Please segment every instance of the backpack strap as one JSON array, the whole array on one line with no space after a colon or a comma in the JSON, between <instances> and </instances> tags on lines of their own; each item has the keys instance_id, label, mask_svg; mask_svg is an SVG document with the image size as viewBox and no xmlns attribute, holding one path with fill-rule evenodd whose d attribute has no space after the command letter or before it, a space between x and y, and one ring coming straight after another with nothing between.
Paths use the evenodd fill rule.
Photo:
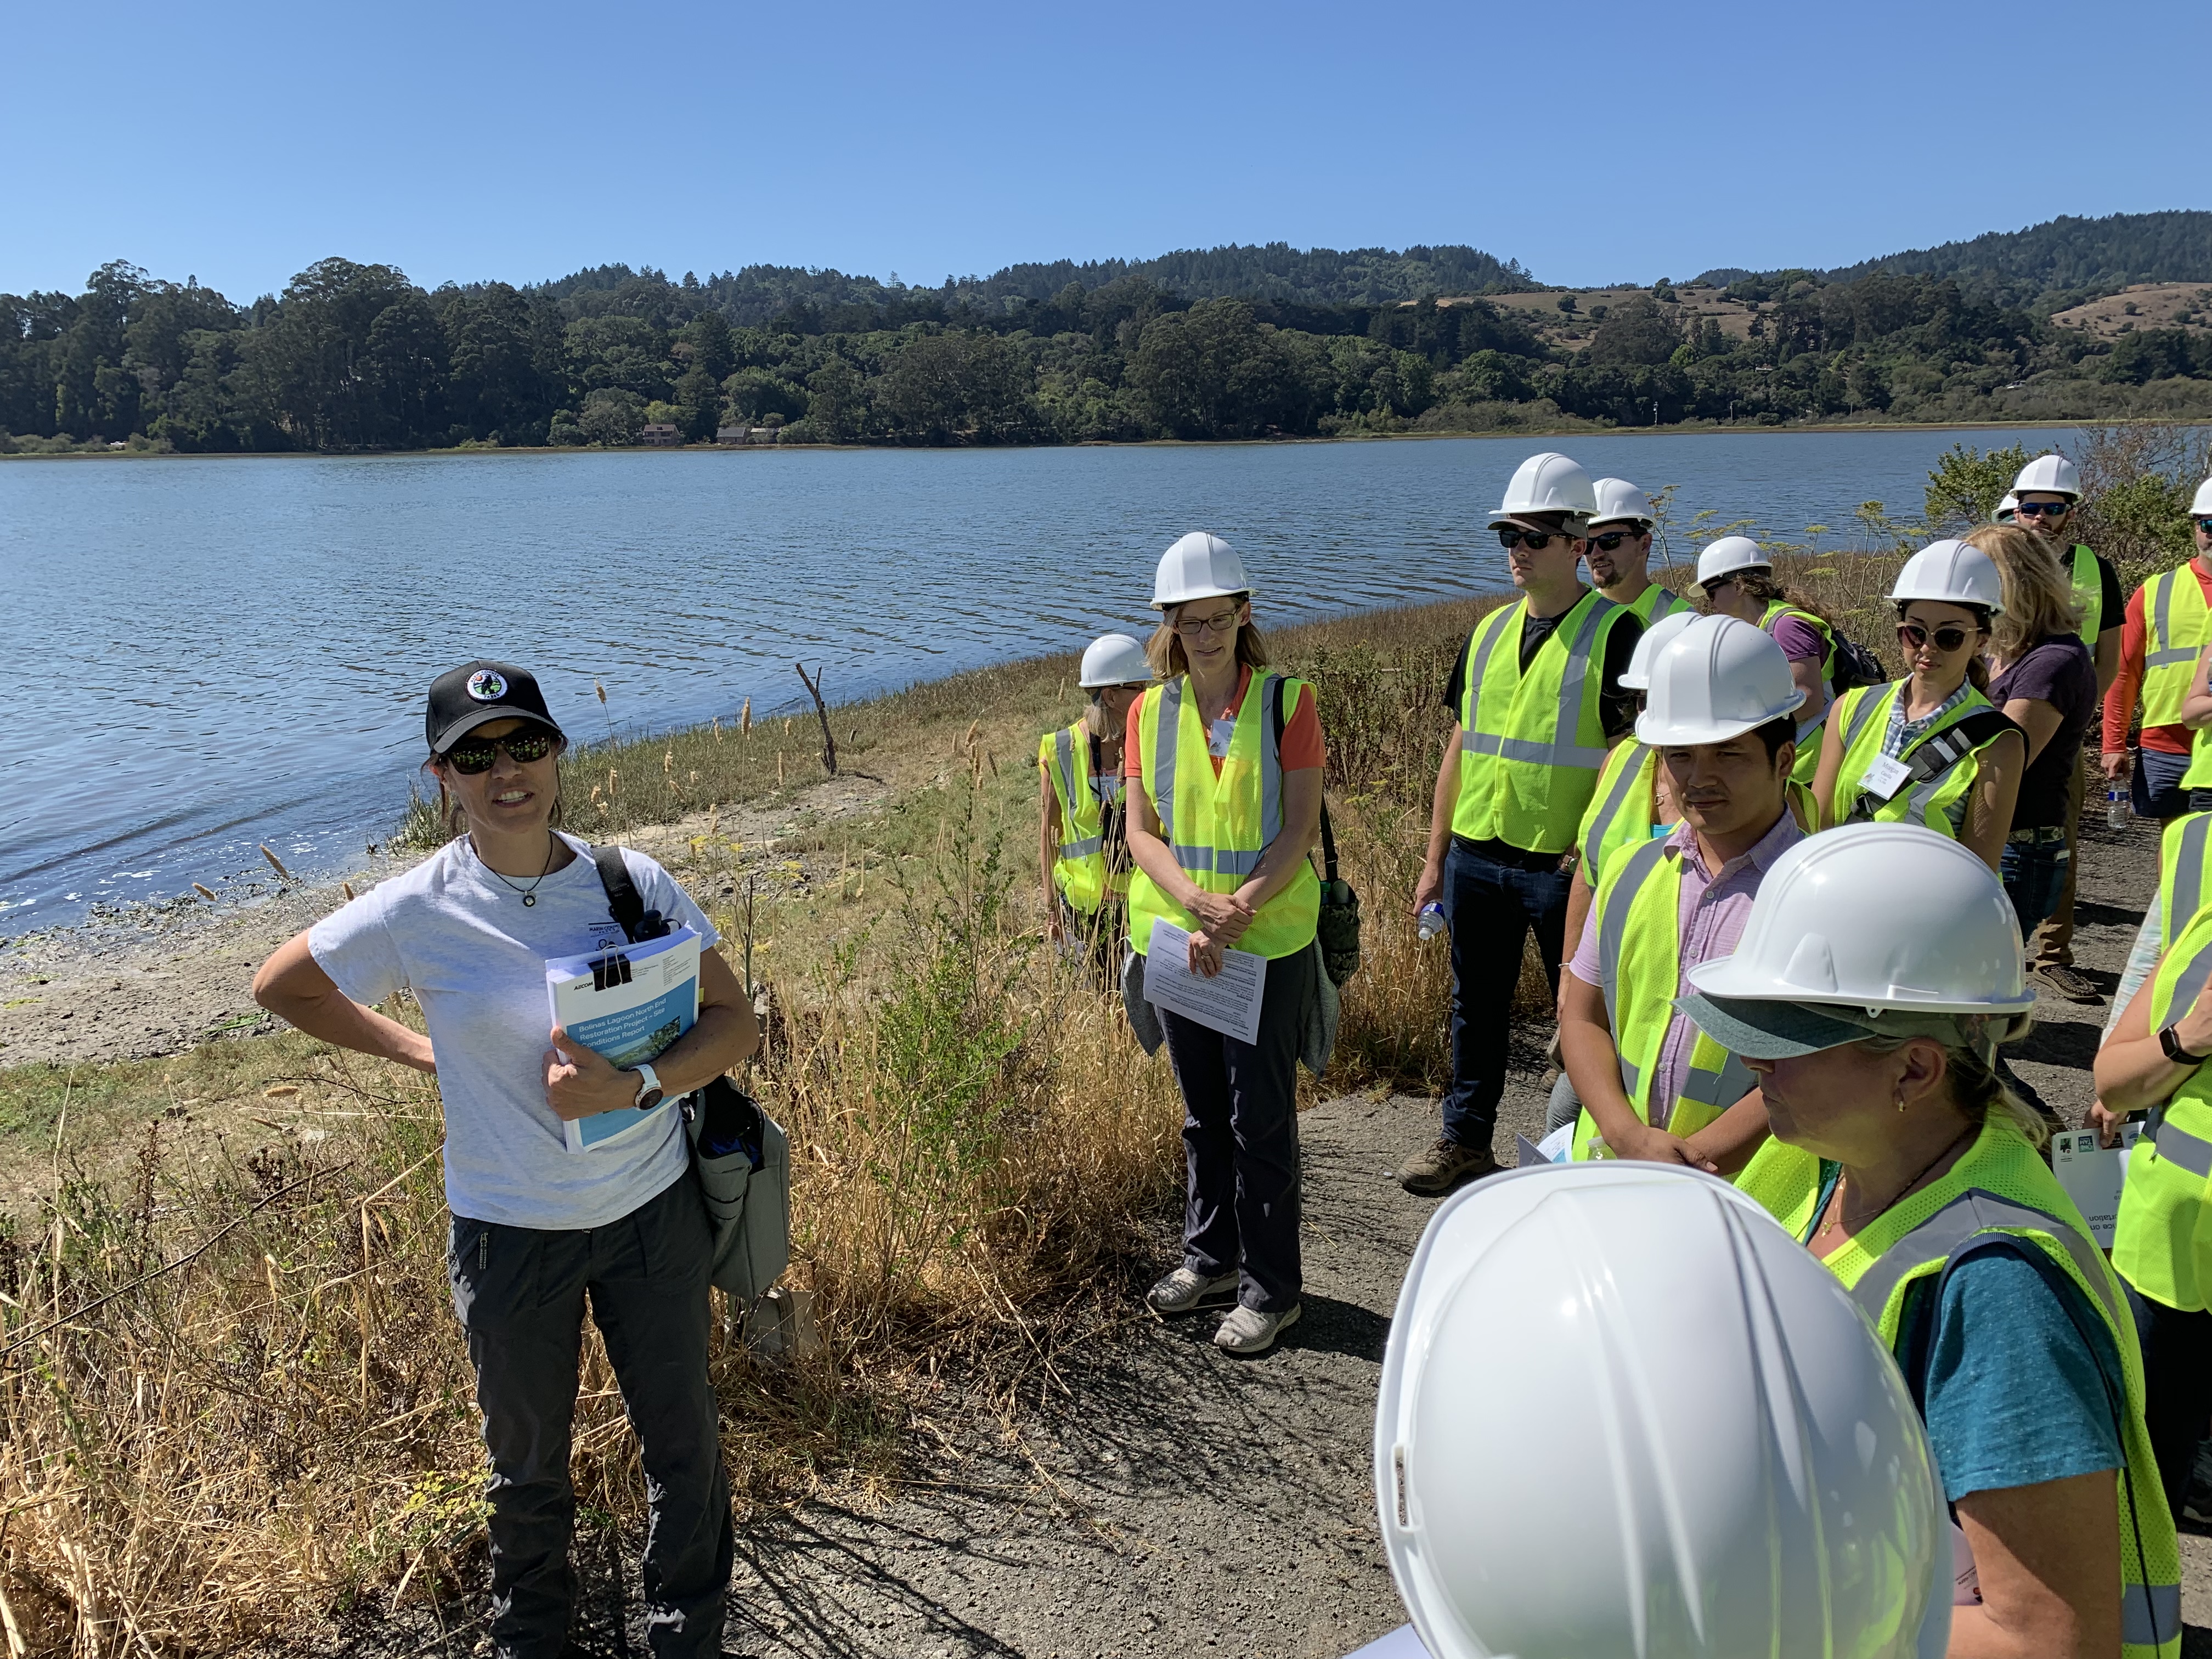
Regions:
<instances>
[{"instance_id":1,"label":"backpack strap","mask_svg":"<svg viewBox=\"0 0 2212 1659\"><path fill-rule=\"evenodd\" d=\"M2017 724L1996 708L1972 709L1953 724L1919 744L1905 763L1910 781L1922 785L1939 776L1968 753L2007 732L2019 730Z\"/></svg>"},{"instance_id":2,"label":"backpack strap","mask_svg":"<svg viewBox=\"0 0 2212 1659\"><path fill-rule=\"evenodd\" d=\"M591 855L606 895L611 915L621 926L627 939L633 943L663 936L672 930L659 911L646 909L617 844L600 844L591 848Z\"/></svg>"},{"instance_id":3,"label":"backpack strap","mask_svg":"<svg viewBox=\"0 0 2212 1659\"><path fill-rule=\"evenodd\" d=\"M1320 803L1320 828L1322 842L1325 880L1333 885L1339 880L1338 855L1324 793ZM1273 741L1279 758L1285 724L1285 687L1287 677L1277 677L1273 683L1271 715Z\"/></svg>"}]
</instances>

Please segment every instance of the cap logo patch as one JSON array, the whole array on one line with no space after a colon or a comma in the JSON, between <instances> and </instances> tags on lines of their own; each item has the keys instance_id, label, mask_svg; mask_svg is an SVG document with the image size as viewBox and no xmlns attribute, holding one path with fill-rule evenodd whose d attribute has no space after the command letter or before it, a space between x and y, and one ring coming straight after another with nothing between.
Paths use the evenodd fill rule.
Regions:
<instances>
[{"instance_id":1,"label":"cap logo patch","mask_svg":"<svg viewBox=\"0 0 2212 1659\"><path fill-rule=\"evenodd\" d=\"M495 702L507 695L508 686L503 677L494 670L483 669L472 674L466 684L466 693L473 699L481 702Z\"/></svg>"}]
</instances>

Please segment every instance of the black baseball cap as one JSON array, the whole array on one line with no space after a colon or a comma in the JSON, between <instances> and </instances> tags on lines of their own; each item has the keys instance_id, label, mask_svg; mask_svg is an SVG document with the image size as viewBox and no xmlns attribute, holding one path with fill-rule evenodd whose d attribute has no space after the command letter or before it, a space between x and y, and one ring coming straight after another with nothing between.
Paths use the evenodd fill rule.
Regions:
<instances>
[{"instance_id":1,"label":"black baseball cap","mask_svg":"<svg viewBox=\"0 0 2212 1659\"><path fill-rule=\"evenodd\" d=\"M463 736L481 726L499 720L520 718L533 720L561 736L561 729L551 715L535 678L529 671L509 664L478 659L448 671L434 680L428 693L426 714L426 737L432 754L441 755Z\"/></svg>"}]
</instances>

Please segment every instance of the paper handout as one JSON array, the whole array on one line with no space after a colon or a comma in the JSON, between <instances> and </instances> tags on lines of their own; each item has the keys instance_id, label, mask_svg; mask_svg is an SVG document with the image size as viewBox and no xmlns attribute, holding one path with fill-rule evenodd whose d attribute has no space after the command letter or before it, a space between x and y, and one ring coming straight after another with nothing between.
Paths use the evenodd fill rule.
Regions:
<instances>
[{"instance_id":1,"label":"paper handout","mask_svg":"<svg viewBox=\"0 0 2212 1659\"><path fill-rule=\"evenodd\" d=\"M544 965L553 1019L569 1036L623 1070L656 1058L695 1024L698 1012L700 936L686 927L658 939L623 945L614 951L549 959ZM659 1123L675 1101L672 1097L652 1111L617 1109L564 1124L568 1151L581 1153L636 1130L647 1122Z\"/></svg>"},{"instance_id":2,"label":"paper handout","mask_svg":"<svg viewBox=\"0 0 2212 1659\"><path fill-rule=\"evenodd\" d=\"M1190 933L1162 919L1154 919L1144 979L1146 999L1158 1006L1249 1044L1256 1041L1266 981L1267 958L1253 953L1230 949L1224 951L1222 970L1210 980L1194 974L1188 967L1188 947Z\"/></svg>"},{"instance_id":3,"label":"paper handout","mask_svg":"<svg viewBox=\"0 0 2212 1659\"><path fill-rule=\"evenodd\" d=\"M2095 1130L2060 1132L2051 1139L2052 1168L2063 1188L2080 1209L2098 1246L2111 1249L2130 1149L2141 1139L2144 1124L2132 1121L2120 1126L2120 1146L2108 1150L2100 1146Z\"/></svg>"}]
</instances>

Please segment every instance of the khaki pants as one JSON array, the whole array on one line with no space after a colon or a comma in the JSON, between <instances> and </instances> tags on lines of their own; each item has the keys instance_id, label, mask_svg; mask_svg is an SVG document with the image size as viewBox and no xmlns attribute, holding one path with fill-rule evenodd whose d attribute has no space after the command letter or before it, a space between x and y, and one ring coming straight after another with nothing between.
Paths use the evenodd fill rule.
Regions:
<instances>
[{"instance_id":1,"label":"khaki pants","mask_svg":"<svg viewBox=\"0 0 2212 1659\"><path fill-rule=\"evenodd\" d=\"M2078 830L2087 793L2087 775L2091 759L2086 750L2074 771L2069 788L2066 822L2068 860L2056 908L2034 933L2033 963L2039 966L2071 966L2075 902L2080 864Z\"/></svg>"}]
</instances>

